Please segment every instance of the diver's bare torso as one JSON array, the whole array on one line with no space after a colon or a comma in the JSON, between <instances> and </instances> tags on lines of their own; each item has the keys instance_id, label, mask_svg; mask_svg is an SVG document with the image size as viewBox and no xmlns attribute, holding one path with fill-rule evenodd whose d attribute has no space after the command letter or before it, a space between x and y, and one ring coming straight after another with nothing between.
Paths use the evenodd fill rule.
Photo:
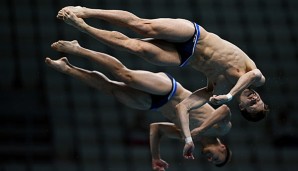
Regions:
<instances>
[{"instance_id":1,"label":"diver's bare torso","mask_svg":"<svg viewBox=\"0 0 298 171\"><path fill-rule=\"evenodd\" d=\"M196 47L194 55L191 59L189 63L190 66L206 75L208 79L208 83L213 86L213 94L220 94L227 93L236 83L241 76L252 69L256 69L256 65L241 49L229 42L220 38L220 37L215 34L207 32L204 28L200 27L200 38Z\"/></svg>"},{"instance_id":2,"label":"diver's bare torso","mask_svg":"<svg viewBox=\"0 0 298 171\"><path fill-rule=\"evenodd\" d=\"M190 95L191 95L191 92L185 89L178 83L176 95L166 104L158 109L157 110L162 113L164 117L165 117L173 123L180 129L179 119L176 114L175 107L179 103ZM200 125L216 110L209 105L210 104L206 104L198 108L190 111L189 116L189 122L190 130L191 130L200 126ZM204 134L205 135L210 135L214 136L218 134L219 130L219 129L223 129L225 128L220 128L219 125L214 125L213 127L207 130Z\"/></svg>"}]
</instances>

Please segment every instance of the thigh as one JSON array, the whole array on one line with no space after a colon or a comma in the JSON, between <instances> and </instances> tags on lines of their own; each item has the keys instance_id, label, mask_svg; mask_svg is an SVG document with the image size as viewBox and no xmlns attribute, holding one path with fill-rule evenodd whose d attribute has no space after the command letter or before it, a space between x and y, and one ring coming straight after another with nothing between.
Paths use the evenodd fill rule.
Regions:
<instances>
[{"instance_id":1,"label":"thigh","mask_svg":"<svg viewBox=\"0 0 298 171\"><path fill-rule=\"evenodd\" d=\"M172 42L184 42L190 39L193 35L195 31L195 27L193 22L183 19L160 18L157 19L147 20L144 21L150 24L151 30L151 34L154 38L159 39L161 39Z\"/></svg>"},{"instance_id":2,"label":"thigh","mask_svg":"<svg viewBox=\"0 0 298 171\"><path fill-rule=\"evenodd\" d=\"M179 66L181 62L179 53L178 52L174 44L163 40L151 39L144 39L140 40L135 40L138 41L139 50L137 51L137 55L141 57L147 61L153 64L161 66Z\"/></svg>"},{"instance_id":3,"label":"thigh","mask_svg":"<svg viewBox=\"0 0 298 171\"><path fill-rule=\"evenodd\" d=\"M166 74L161 72L159 73L155 73L147 71L141 70L131 70L129 74L131 78L131 80L128 86L141 91L145 92L149 94L162 95L168 94L171 91L172 87L172 81Z\"/></svg>"},{"instance_id":4,"label":"thigh","mask_svg":"<svg viewBox=\"0 0 298 171\"><path fill-rule=\"evenodd\" d=\"M134 109L145 110L146 110L150 109L151 105L151 98L150 94L141 90L136 89L126 84L121 82L114 81L110 83L113 85L110 87L110 91L115 98L120 102L125 105Z\"/></svg>"}]
</instances>

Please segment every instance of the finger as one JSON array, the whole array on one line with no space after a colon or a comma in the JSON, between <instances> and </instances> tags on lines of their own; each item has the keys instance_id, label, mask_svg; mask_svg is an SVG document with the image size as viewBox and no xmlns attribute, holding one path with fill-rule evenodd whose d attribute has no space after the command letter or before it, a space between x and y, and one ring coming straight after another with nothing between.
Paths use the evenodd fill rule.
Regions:
<instances>
[{"instance_id":1,"label":"finger","mask_svg":"<svg viewBox=\"0 0 298 171\"><path fill-rule=\"evenodd\" d=\"M210 102L215 105L217 103L213 100L210 101Z\"/></svg>"},{"instance_id":2,"label":"finger","mask_svg":"<svg viewBox=\"0 0 298 171\"><path fill-rule=\"evenodd\" d=\"M191 154L190 159L195 159L193 155L192 156Z\"/></svg>"},{"instance_id":3,"label":"finger","mask_svg":"<svg viewBox=\"0 0 298 171\"><path fill-rule=\"evenodd\" d=\"M153 166L153 170L160 170L160 167L158 166Z\"/></svg>"},{"instance_id":4,"label":"finger","mask_svg":"<svg viewBox=\"0 0 298 171\"><path fill-rule=\"evenodd\" d=\"M213 102L218 104L220 100L216 99L212 100L215 101Z\"/></svg>"},{"instance_id":5,"label":"finger","mask_svg":"<svg viewBox=\"0 0 298 171\"><path fill-rule=\"evenodd\" d=\"M156 170L161 171L165 171L163 167L158 167L160 166L156 167Z\"/></svg>"},{"instance_id":6,"label":"finger","mask_svg":"<svg viewBox=\"0 0 298 171\"><path fill-rule=\"evenodd\" d=\"M185 159L189 159L191 157L187 154L185 154L184 157Z\"/></svg>"},{"instance_id":7,"label":"finger","mask_svg":"<svg viewBox=\"0 0 298 171\"><path fill-rule=\"evenodd\" d=\"M168 165L165 161L163 164L162 162L162 167L167 167Z\"/></svg>"},{"instance_id":8,"label":"finger","mask_svg":"<svg viewBox=\"0 0 298 171\"><path fill-rule=\"evenodd\" d=\"M188 155L184 158L189 159L194 159L194 156L191 154Z\"/></svg>"}]
</instances>

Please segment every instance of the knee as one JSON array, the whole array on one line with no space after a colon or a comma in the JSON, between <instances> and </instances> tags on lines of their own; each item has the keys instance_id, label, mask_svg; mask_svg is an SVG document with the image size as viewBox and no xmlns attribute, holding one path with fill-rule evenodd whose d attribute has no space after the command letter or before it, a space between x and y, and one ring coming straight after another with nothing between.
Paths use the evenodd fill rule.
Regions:
<instances>
[{"instance_id":1,"label":"knee","mask_svg":"<svg viewBox=\"0 0 298 171\"><path fill-rule=\"evenodd\" d=\"M132 71L124 67L123 68L119 68L114 71L115 77L120 81L126 84L126 85L130 85L133 84L134 81Z\"/></svg>"}]
</instances>

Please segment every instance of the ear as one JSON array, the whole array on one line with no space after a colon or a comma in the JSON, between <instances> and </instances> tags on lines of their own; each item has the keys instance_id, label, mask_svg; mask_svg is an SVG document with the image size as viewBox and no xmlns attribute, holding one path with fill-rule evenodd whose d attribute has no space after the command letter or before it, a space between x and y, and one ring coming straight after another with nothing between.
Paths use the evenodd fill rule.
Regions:
<instances>
[{"instance_id":1,"label":"ear","mask_svg":"<svg viewBox=\"0 0 298 171\"><path fill-rule=\"evenodd\" d=\"M245 109L242 103L238 103L240 104L238 105L240 109L240 110L244 110Z\"/></svg>"},{"instance_id":2,"label":"ear","mask_svg":"<svg viewBox=\"0 0 298 171\"><path fill-rule=\"evenodd\" d=\"M226 146L224 144L220 144L222 145L220 146L222 150L226 150Z\"/></svg>"}]
</instances>

